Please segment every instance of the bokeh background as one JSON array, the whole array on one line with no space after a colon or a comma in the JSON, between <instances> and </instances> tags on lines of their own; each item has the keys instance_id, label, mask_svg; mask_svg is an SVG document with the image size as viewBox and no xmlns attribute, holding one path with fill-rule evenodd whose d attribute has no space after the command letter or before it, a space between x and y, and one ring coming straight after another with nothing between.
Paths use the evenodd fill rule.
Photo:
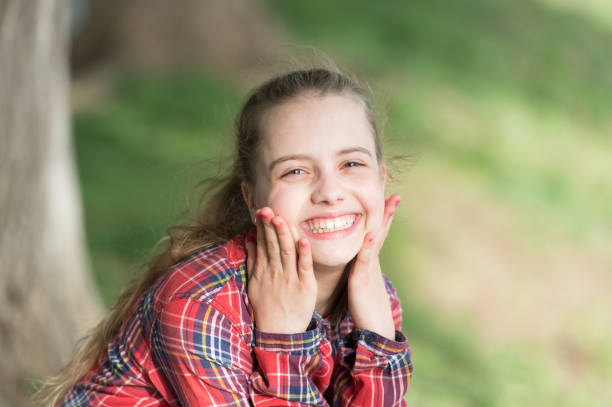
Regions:
<instances>
[{"instance_id":1,"label":"bokeh background","mask_svg":"<svg viewBox=\"0 0 612 407\"><path fill-rule=\"evenodd\" d=\"M384 128L386 153L409 158L389 161L395 178L387 188L403 198L383 255L383 270L392 278L403 300L404 328L413 348L414 378L406 399L411 406L612 406L612 151L612 3L606 0L545 0L279 1L72 1L72 123L92 268L107 307L113 303L125 282L136 276L166 228L179 222L196 181L215 173L232 151L232 122L248 90L279 71L332 59L372 89L377 113Z\"/></svg>"}]
</instances>

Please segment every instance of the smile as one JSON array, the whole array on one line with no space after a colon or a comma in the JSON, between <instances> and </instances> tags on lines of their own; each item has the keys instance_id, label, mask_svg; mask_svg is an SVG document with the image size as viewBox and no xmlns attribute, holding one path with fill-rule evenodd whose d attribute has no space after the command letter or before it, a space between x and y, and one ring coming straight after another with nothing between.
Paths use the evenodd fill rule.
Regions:
<instances>
[{"instance_id":1,"label":"smile","mask_svg":"<svg viewBox=\"0 0 612 407\"><path fill-rule=\"evenodd\" d=\"M316 233L322 233L331 232L339 230L346 229L353 225L357 215L348 215L329 219L316 219L310 220L306 222L311 232Z\"/></svg>"},{"instance_id":2,"label":"smile","mask_svg":"<svg viewBox=\"0 0 612 407\"><path fill-rule=\"evenodd\" d=\"M306 231L308 235L317 238L338 238L343 237L352 232L352 231L357 224L361 216L360 214L349 214L335 217L315 218L302 222L302 229Z\"/></svg>"}]
</instances>

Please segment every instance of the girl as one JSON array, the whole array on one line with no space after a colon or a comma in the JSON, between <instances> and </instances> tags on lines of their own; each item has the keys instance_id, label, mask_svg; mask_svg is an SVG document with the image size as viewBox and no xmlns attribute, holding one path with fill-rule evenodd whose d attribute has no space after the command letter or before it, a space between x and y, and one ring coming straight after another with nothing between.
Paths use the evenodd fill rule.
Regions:
<instances>
[{"instance_id":1,"label":"girl","mask_svg":"<svg viewBox=\"0 0 612 407\"><path fill-rule=\"evenodd\" d=\"M386 168L372 112L360 88L340 73L320 69L293 72L270 80L252 93L237 118L237 150L232 173L217 190L193 223L171 229L169 247L152 261L143 277L128 287L104 321L91 334L71 363L41 391L47 403L65 406L168 406L172 405L233 406L384 406L401 405L412 374L409 347L401 331L401 309L396 290L381 272L378 257L400 197L394 194L385 200Z\"/></svg>"}]
</instances>

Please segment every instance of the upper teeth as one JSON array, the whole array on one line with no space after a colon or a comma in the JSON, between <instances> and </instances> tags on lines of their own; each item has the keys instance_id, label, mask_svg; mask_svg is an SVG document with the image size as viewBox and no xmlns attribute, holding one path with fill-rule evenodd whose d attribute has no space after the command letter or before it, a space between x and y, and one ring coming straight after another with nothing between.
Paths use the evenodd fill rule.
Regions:
<instances>
[{"instance_id":1,"label":"upper teeth","mask_svg":"<svg viewBox=\"0 0 612 407\"><path fill-rule=\"evenodd\" d=\"M322 233L331 232L348 228L348 227L352 226L356 218L356 215L348 215L330 219L320 219L310 220L306 222L310 230L314 233Z\"/></svg>"}]
</instances>

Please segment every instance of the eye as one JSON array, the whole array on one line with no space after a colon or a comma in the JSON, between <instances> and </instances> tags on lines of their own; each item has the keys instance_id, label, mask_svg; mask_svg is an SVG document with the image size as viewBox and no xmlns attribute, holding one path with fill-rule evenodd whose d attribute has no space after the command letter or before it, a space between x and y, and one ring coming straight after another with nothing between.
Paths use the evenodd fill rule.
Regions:
<instances>
[{"instance_id":1,"label":"eye","mask_svg":"<svg viewBox=\"0 0 612 407\"><path fill-rule=\"evenodd\" d=\"M364 166L364 164L356 161L348 161L344 163L345 168L346 167L357 167Z\"/></svg>"},{"instance_id":2,"label":"eye","mask_svg":"<svg viewBox=\"0 0 612 407\"><path fill-rule=\"evenodd\" d=\"M292 175L301 175L305 173L305 172L303 169L299 168L294 168L284 173L281 177L284 177Z\"/></svg>"}]
</instances>

